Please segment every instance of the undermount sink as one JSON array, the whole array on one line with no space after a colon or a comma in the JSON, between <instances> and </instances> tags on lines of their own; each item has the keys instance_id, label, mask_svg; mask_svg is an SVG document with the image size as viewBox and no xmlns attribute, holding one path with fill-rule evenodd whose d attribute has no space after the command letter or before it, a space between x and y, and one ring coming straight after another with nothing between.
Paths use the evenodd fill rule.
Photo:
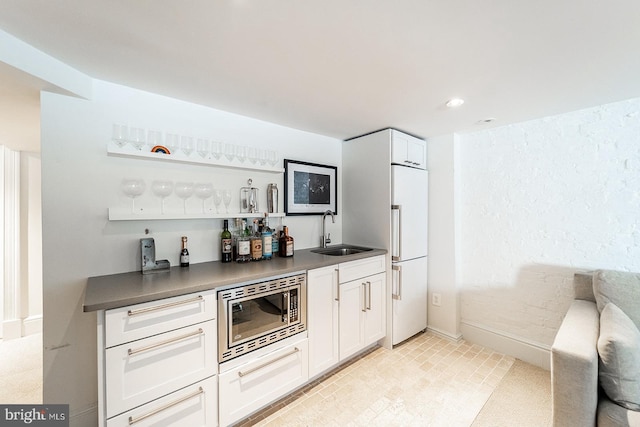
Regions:
<instances>
[{"instance_id":1,"label":"undermount sink","mask_svg":"<svg viewBox=\"0 0 640 427\"><path fill-rule=\"evenodd\" d=\"M337 245L324 248L319 248L310 251L312 252L324 255L333 256L343 256L348 255L355 254L372 250L372 248L361 247L357 246L345 245Z\"/></svg>"}]
</instances>

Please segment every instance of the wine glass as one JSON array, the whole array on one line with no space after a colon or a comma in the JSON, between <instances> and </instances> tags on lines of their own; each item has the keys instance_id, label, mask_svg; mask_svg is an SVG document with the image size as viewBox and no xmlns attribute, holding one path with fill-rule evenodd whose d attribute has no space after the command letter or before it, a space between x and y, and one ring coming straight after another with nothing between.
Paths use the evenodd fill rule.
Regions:
<instances>
[{"instance_id":1,"label":"wine glass","mask_svg":"<svg viewBox=\"0 0 640 427\"><path fill-rule=\"evenodd\" d=\"M181 148L184 153L188 156L194 151L194 144L193 137L186 136L182 136L181 139Z\"/></svg>"},{"instance_id":2,"label":"wine glass","mask_svg":"<svg viewBox=\"0 0 640 427\"><path fill-rule=\"evenodd\" d=\"M199 183L194 186L195 193L198 198L202 199L202 213L205 214L205 200L212 196L214 190L212 184L208 183Z\"/></svg>"},{"instance_id":3,"label":"wine glass","mask_svg":"<svg viewBox=\"0 0 640 427\"><path fill-rule=\"evenodd\" d=\"M173 191L173 182L161 180L156 180L158 181L153 181L152 186L152 190L155 195L161 198L161 214L165 214L164 204L165 198L169 196Z\"/></svg>"},{"instance_id":4,"label":"wine glass","mask_svg":"<svg viewBox=\"0 0 640 427\"><path fill-rule=\"evenodd\" d=\"M212 144L211 148L211 152L213 156L215 159L219 159L222 155L224 151L223 143L218 141L213 141Z\"/></svg>"},{"instance_id":5,"label":"wine glass","mask_svg":"<svg viewBox=\"0 0 640 427\"><path fill-rule=\"evenodd\" d=\"M149 130L148 133L148 140L149 146L153 147L156 146L162 146L163 144L162 136L162 132L155 130Z\"/></svg>"},{"instance_id":6,"label":"wine glass","mask_svg":"<svg viewBox=\"0 0 640 427\"><path fill-rule=\"evenodd\" d=\"M228 189L224 189L222 194L223 200L224 206L225 204L226 213L229 213L228 208L231 202L232 198L232 194L230 190Z\"/></svg>"},{"instance_id":7,"label":"wine glass","mask_svg":"<svg viewBox=\"0 0 640 427\"><path fill-rule=\"evenodd\" d=\"M130 129L129 136L130 143L138 150L142 150L142 148L146 145L146 141L145 130L141 128L134 128L136 127Z\"/></svg>"},{"instance_id":8,"label":"wine glass","mask_svg":"<svg viewBox=\"0 0 640 427\"><path fill-rule=\"evenodd\" d=\"M258 152L258 160L261 165L265 165L267 161L267 154L266 150L262 149L261 148Z\"/></svg>"},{"instance_id":9,"label":"wine glass","mask_svg":"<svg viewBox=\"0 0 640 427\"><path fill-rule=\"evenodd\" d=\"M236 156L236 157L240 162L244 162L244 161L246 158L246 148L247 147L238 145L235 150Z\"/></svg>"},{"instance_id":10,"label":"wine glass","mask_svg":"<svg viewBox=\"0 0 640 427\"><path fill-rule=\"evenodd\" d=\"M180 182L176 183L174 191L179 198L183 199L183 210L186 215L186 203L187 199L191 197L194 191L194 187L193 183L189 182Z\"/></svg>"},{"instance_id":11,"label":"wine glass","mask_svg":"<svg viewBox=\"0 0 640 427\"><path fill-rule=\"evenodd\" d=\"M228 160L231 161L233 160L235 153L235 147L233 144L229 144L228 143L224 144L224 153Z\"/></svg>"},{"instance_id":12,"label":"wine glass","mask_svg":"<svg viewBox=\"0 0 640 427\"><path fill-rule=\"evenodd\" d=\"M222 191L218 189L215 189L213 193L213 197L214 203L216 207L216 213L219 213L219 208L220 204L222 201Z\"/></svg>"},{"instance_id":13,"label":"wine glass","mask_svg":"<svg viewBox=\"0 0 640 427\"><path fill-rule=\"evenodd\" d=\"M167 133L166 138L166 145L170 152L170 154L176 154L180 146L180 139L179 135L171 133Z\"/></svg>"},{"instance_id":14,"label":"wine glass","mask_svg":"<svg viewBox=\"0 0 640 427\"><path fill-rule=\"evenodd\" d=\"M204 138L198 138L197 141L196 145L196 149L198 153L201 157L206 158L208 155L210 151L210 142L208 139Z\"/></svg>"},{"instance_id":15,"label":"wine glass","mask_svg":"<svg viewBox=\"0 0 640 427\"><path fill-rule=\"evenodd\" d=\"M267 159L269 163L271 166L275 166L277 162L277 152L274 150L268 150L267 155Z\"/></svg>"},{"instance_id":16,"label":"wine glass","mask_svg":"<svg viewBox=\"0 0 640 427\"><path fill-rule=\"evenodd\" d=\"M131 212L132 214L135 213L135 198L143 194L146 187L145 182L141 179L124 179L121 186L123 193L132 199Z\"/></svg>"},{"instance_id":17,"label":"wine glass","mask_svg":"<svg viewBox=\"0 0 640 427\"><path fill-rule=\"evenodd\" d=\"M112 139L118 147L123 147L127 144L128 136L128 129L127 125L121 124L115 124L114 122L112 129Z\"/></svg>"},{"instance_id":18,"label":"wine glass","mask_svg":"<svg viewBox=\"0 0 640 427\"><path fill-rule=\"evenodd\" d=\"M256 147L248 147L247 150L247 157L252 164L255 164L257 161L257 151Z\"/></svg>"}]
</instances>

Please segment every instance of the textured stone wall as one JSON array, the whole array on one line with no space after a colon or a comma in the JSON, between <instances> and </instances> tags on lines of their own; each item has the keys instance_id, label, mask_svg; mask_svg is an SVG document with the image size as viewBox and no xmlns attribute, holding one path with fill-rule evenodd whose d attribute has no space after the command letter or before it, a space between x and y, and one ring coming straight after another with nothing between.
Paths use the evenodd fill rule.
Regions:
<instances>
[{"instance_id":1,"label":"textured stone wall","mask_svg":"<svg viewBox=\"0 0 640 427\"><path fill-rule=\"evenodd\" d=\"M461 135L459 165L460 169L459 196L459 287L461 302L461 321L471 323L545 347L551 344L573 296L571 283L574 270L608 268L640 272L640 98L589 109L469 134Z\"/></svg>"}]
</instances>

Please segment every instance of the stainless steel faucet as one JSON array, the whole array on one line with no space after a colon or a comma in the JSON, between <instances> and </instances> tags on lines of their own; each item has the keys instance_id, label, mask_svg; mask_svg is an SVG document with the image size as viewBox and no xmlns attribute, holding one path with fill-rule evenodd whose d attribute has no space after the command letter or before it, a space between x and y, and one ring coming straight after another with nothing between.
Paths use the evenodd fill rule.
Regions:
<instances>
[{"instance_id":1,"label":"stainless steel faucet","mask_svg":"<svg viewBox=\"0 0 640 427\"><path fill-rule=\"evenodd\" d=\"M331 215L332 221L332 223L335 223L335 217L332 211L331 210L327 210L323 213L322 222L322 247L325 248L327 247L327 244L331 243L330 234L331 233L325 234L325 225L326 221L325 220L327 215Z\"/></svg>"}]
</instances>

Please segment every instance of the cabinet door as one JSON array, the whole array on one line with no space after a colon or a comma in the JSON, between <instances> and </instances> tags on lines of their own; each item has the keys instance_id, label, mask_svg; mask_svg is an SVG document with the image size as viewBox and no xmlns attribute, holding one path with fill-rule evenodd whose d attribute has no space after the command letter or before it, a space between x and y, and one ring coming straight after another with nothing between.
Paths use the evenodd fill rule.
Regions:
<instances>
[{"instance_id":1,"label":"cabinet door","mask_svg":"<svg viewBox=\"0 0 640 427\"><path fill-rule=\"evenodd\" d=\"M366 284L360 280L356 280L339 285L339 345L340 361L344 360L357 352L363 348L363 338L361 326L362 322L362 317L366 309L364 298Z\"/></svg>"},{"instance_id":2,"label":"cabinet door","mask_svg":"<svg viewBox=\"0 0 640 427\"><path fill-rule=\"evenodd\" d=\"M392 133L392 163L402 165L423 169L426 169L426 141L417 138L394 130Z\"/></svg>"},{"instance_id":3,"label":"cabinet door","mask_svg":"<svg viewBox=\"0 0 640 427\"><path fill-rule=\"evenodd\" d=\"M336 365L339 361L338 332L338 295L337 265L308 271L307 290L307 295L309 303L307 309L307 326L309 345L309 377L312 378Z\"/></svg>"},{"instance_id":4,"label":"cabinet door","mask_svg":"<svg viewBox=\"0 0 640 427\"><path fill-rule=\"evenodd\" d=\"M217 370L216 357L216 321L209 321L107 349L105 355L106 413L108 418L121 413L215 374Z\"/></svg>"},{"instance_id":5,"label":"cabinet door","mask_svg":"<svg viewBox=\"0 0 640 427\"><path fill-rule=\"evenodd\" d=\"M308 343L306 337L305 339L274 351L249 362L234 368L219 375L219 426L228 426L240 420L255 411L272 402L307 382L308 378Z\"/></svg>"},{"instance_id":6,"label":"cabinet door","mask_svg":"<svg viewBox=\"0 0 640 427\"><path fill-rule=\"evenodd\" d=\"M363 279L365 283L365 296L366 310L364 313L363 331L364 337L363 347L370 345L382 338L386 335L385 327L386 323L385 306L385 293L386 277L384 273L380 273Z\"/></svg>"},{"instance_id":7,"label":"cabinet door","mask_svg":"<svg viewBox=\"0 0 640 427\"><path fill-rule=\"evenodd\" d=\"M185 426L196 427L212 427L217 426L218 419L217 412L217 377L213 376L205 380L182 389L125 413L107 420L106 427L129 427L133 425L140 427L162 426L167 427L181 427Z\"/></svg>"}]
</instances>

